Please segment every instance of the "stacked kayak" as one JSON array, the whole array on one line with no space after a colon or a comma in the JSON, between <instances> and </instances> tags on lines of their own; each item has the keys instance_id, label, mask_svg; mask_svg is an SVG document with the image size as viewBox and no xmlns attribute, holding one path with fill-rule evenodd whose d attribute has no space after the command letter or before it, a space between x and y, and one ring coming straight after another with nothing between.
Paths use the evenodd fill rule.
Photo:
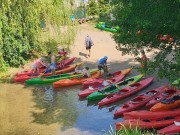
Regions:
<instances>
[{"instance_id":1,"label":"stacked kayak","mask_svg":"<svg viewBox=\"0 0 180 135\"><path fill-rule=\"evenodd\" d=\"M180 101L179 97L180 97L179 95L177 95L173 97L168 99L163 100L160 102L156 104L152 107L151 107L150 111L160 111L172 109L180 107ZM175 100L175 97L177 97L179 98Z\"/></svg>"},{"instance_id":2,"label":"stacked kayak","mask_svg":"<svg viewBox=\"0 0 180 135\"><path fill-rule=\"evenodd\" d=\"M180 109L176 109L174 110L168 110L155 112L147 111L148 110L135 111L127 112L123 113L124 118L125 120L132 119L148 119L146 118L151 119L161 119L165 118L172 117L180 115Z\"/></svg>"},{"instance_id":3,"label":"stacked kayak","mask_svg":"<svg viewBox=\"0 0 180 135\"><path fill-rule=\"evenodd\" d=\"M98 104L100 106L101 106L113 103L125 98L128 97L133 94L137 92L138 92L146 87L152 83L154 79L153 77L149 77L149 78L143 80L130 85L120 89L118 89L118 91L109 95L105 98L101 100Z\"/></svg>"},{"instance_id":4,"label":"stacked kayak","mask_svg":"<svg viewBox=\"0 0 180 135\"><path fill-rule=\"evenodd\" d=\"M66 79L60 80L56 82L53 83L53 86L54 88L63 87L75 85L81 84L89 79L94 78L98 78L102 75L102 71L98 71L93 73L92 74L90 78L84 77L83 76L78 78Z\"/></svg>"},{"instance_id":5,"label":"stacked kayak","mask_svg":"<svg viewBox=\"0 0 180 135\"><path fill-rule=\"evenodd\" d=\"M106 23L101 22L101 23L96 24L96 27L102 30L103 30L115 33L115 31L116 33L119 29L118 25L117 27L113 27L105 24Z\"/></svg>"},{"instance_id":6,"label":"stacked kayak","mask_svg":"<svg viewBox=\"0 0 180 135\"><path fill-rule=\"evenodd\" d=\"M84 63L78 63L76 64L65 66L60 70L56 70L56 74L60 74L67 73L73 71L76 67L76 65L80 66L81 65ZM37 75L34 76L30 75L20 75L22 76L17 76L14 78L14 82L23 82L29 79L36 78L39 76ZM45 73L41 76L52 76L52 72L48 73Z\"/></svg>"},{"instance_id":7,"label":"stacked kayak","mask_svg":"<svg viewBox=\"0 0 180 135\"><path fill-rule=\"evenodd\" d=\"M27 80L26 81L27 84L44 84L51 83L61 80L71 78L78 78L84 76L81 74L70 73L67 73L63 74L50 76L46 76L41 78L37 77L39 78L35 78ZM98 69L94 69L90 70L90 73L92 74L98 71Z\"/></svg>"},{"instance_id":8,"label":"stacked kayak","mask_svg":"<svg viewBox=\"0 0 180 135\"><path fill-rule=\"evenodd\" d=\"M175 123L162 129L157 132L160 134L169 134L180 133L180 125L176 125L176 122L173 122Z\"/></svg>"},{"instance_id":9,"label":"stacked kayak","mask_svg":"<svg viewBox=\"0 0 180 135\"><path fill-rule=\"evenodd\" d=\"M31 69L29 70L27 70L16 74L16 76L28 75L32 75L33 74L33 70ZM63 60L63 64L65 66L66 66L72 63L76 58L74 57L72 58L68 58L70 59ZM46 67L41 67L39 72L41 73L45 71ZM62 62L61 62L57 64L56 67L58 70L59 68L59 67L62 63Z\"/></svg>"},{"instance_id":10,"label":"stacked kayak","mask_svg":"<svg viewBox=\"0 0 180 135\"><path fill-rule=\"evenodd\" d=\"M114 116L117 117L123 115L123 113L132 111L144 105L153 98L157 96L166 89L166 86L163 86L152 90L150 90L146 92L145 93L138 96L128 102L120 107L119 109L115 111Z\"/></svg>"},{"instance_id":11,"label":"stacked kayak","mask_svg":"<svg viewBox=\"0 0 180 135\"><path fill-rule=\"evenodd\" d=\"M115 84L113 84L102 89L91 94L87 97L88 101L103 99L104 98L110 94L111 94L121 89L125 86L132 84L140 80L143 76L141 73L140 75L129 78L123 81L119 82Z\"/></svg>"},{"instance_id":12,"label":"stacked kayak","mask_svg":"<svg viewBox=\"0 0 180 135\"><path fill-rule=\"evenodd\" d=\"M175 95L179 93L179 90L177 90L173 88L166 88L166 90L161 93L156 97L150 100L146 105L146 107L150 108L154 105L162 100L169 98L170 98Z\"/></svg>"},{"instance_id":13,"label":"stacked kayak","mask_svg":"<svg viewBox=\"0 0 180 135\"><path fill-rule=\"evenodd\" d=\"M87 81L83 83L83 88L85 87L89 87L88 86L90 87L78 93L78 96L81 98L86 97L92 93L102 89L114 83L117 83L121 81L127 74L131 72L132 68L128 68L128 69L118 71L114 73L112 73L113 77L112 77L107 80L99 79L101 78L96 79L92 79Z\"/></svg>"},{"instance_id":14,"label":"stacked kayak","mask_svg":"<svg viewBox=\"0 0 180 135\"><path fill-rule=\"evenodd\" d=\"M170 125L174 123L174 121L180 121L180 117L179 112L180 110L178 109L179 110L169 111L154 112L142 111L137 111L127 114L131 116L129 117L126 116L124 121L122 122L116 122L116 130L120 130L122 126L122 125L128 128L134 128L138 127L143 129L156 128L162 128ZM126 114L127 113L123 114L126 115ZM129 118L131 119L126 119Z\"/></svg>"}]
</instances>

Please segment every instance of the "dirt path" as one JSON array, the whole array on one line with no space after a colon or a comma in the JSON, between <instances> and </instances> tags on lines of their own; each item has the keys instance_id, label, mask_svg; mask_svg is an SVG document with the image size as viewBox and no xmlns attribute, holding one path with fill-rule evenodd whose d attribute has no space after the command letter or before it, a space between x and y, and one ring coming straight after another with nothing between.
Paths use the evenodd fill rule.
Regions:
<instances>
[{"instance_id":1,"label":"dirt path","mask_svg":"<svg viewBox=\"0 0 180 135\"><path fill-rule=\"evenodd\" d=\"M97 64L99 59L105 56L108 56L108 62L113 63L121 63L127 61L129 61L129 63L134 63L133 58L134 60L134 57L129 55L122 56L122 53L116 49L115 48L116 44L112 38L111 37L111 33L109 32L98 30L100 29L93 28L93 26L88 24L82 24L77 35L76 41L75 42L73 47L72 45L72 51L71 56L75 56L88 63L93 62L91 63ZM91 56L88 58L85 57L86 51L84 44L84 41L87 34L90 35L90 36L94 43L94 47L93 45L91 51Z\"/></svg>"}]
</instances>

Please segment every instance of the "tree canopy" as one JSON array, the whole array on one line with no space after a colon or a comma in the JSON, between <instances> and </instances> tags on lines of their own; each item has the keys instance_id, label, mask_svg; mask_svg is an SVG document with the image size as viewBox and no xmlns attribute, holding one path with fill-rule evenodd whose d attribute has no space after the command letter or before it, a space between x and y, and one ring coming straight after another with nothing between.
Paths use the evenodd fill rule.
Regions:
<instances>
[{"instance_id":1,"label":"tree canopy","mask_svg":"<svg viewBox=\"0 0 180 135\"><path fill-rule=\"evenodd\" d=\"M61 26L63 26L66 24L70 24L70 20L69 17L71 13L71 5L70 0L62 1L64 0L6 0L1 0L0 7L0 66L0 70L4 69L5 66L13 66L17 67L22 64L29 59L30 59L34 51L40 53L46 52L50 49L49 44L45 46L47 41L52 39L57 42L67 44L69 43L74 32L72 28L67 26L67 30L63 30ZM53 31L52 34L56 33L59 41L53 37L49 37L49 31ZM44 32L44 26L46 30Z\"/></svg>"},{"instance_id":2,"label":"tree canopy","mask_svg":"<svg viewBox=\"0 0 180 135\"><path fill-rule=\"evenodd\" d=\"M114 23L120 27L120 31L112 36L118 44L118 48L125 54L131 54L138 55L140 49L144 49L148 52L154 52L155 56L153 60L149 62L149 73L156 72L160 78L166 78L172 81L175 79L180 78L180 44L179 40L180 36L180 0L160 0L156 1L152 0L113 0L113 14L116 19Z\"/></svg>"}]
</instances>

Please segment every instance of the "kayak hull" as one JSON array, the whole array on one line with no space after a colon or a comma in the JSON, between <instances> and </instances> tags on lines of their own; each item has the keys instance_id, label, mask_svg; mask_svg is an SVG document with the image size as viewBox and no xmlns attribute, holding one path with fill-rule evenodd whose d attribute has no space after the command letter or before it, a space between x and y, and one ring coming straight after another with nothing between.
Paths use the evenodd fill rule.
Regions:
<instances>
[{"instance_id":1,"label":"kayak hull","mask_svg":"<svg viewBox=\"0 0 180 135\"><path fill-rule=\"evenodd\" d=\"M132 69L130 67L129 69L123 70L122 70L118 72L113 73L114 76L111 78L110 78L107 80L109 84L108 83L105 87L103 84L104 80L102 79L91 79L83 83L84 84L86 84L83 86L88 86L89 88L86 89L78 93L78 95L81 99L82 98L86 97L92 93L102 89L110 85L111 84L120 82ZM117 74L118 73L120 74ZM89 86L90 84L90 87Z\"/></svg>"},{"instance_id":2,"label":"kayak hull","mask_svg":"<svg viewBox=\"0 0 180 135\"><path fill-rule=\"evenodd\" d=\"M114 115L115 117L119 117L119 116L123 115L123 113L132 111L144 105L149 101L160 94L164 89L165 91L166 86L163 86L156 89L152 90L150 90L148 91L143 94L140 95L136 97L120 107L120 108L115 111Z\"/></svg>"},{"instance_id":3,"label":"kayak hull","mask_svg":"<svg viewBox=\"0 0 180 135\"><path fill-rule=\"evenodd\" d=\"M180 107L180 100L178 100L174 102L169 104L158 103L153 106L150 110L151 111L160 111L172 109L179 107Z\"/></svg>"},{"instance_id":4,"label":"kayak hull","mask_svg":"<svg viewBox=\"0 0 180 135\"><path fill-rule=\"evenodd\" d=\"M126 75L130 73L132 69L133 68L130 68L122 70L112 73L112 77L108 78L107 80L109 80L113 82L111 83L116 83L122 80L125 76ZM89 88L89 86L93 87L94 88L98 88L96 87L102 86L103 88L102 82L103 84L104 79L97 78L99 79L92 79L87 81L83 83L82 84L82 88L85 89Z\"/></svg>"},{"instance_id":5,"label":"kayak hull","mask_svg":"<svg viewBox=\"0 0 180 135\"><path fill-rule=\"evenodd\" d=\"M67 73L58 75L50 76L49 76L41 78L35 78L27 80L26 79L26 84L46 84L55 82L61 80L65 79L74 78L82 77L84 75L81 74ZM91 74L98 71L98 69L94 69L90 70L90 72Z\"/></svg>"},{"instance_id":6,"label":"kayak hull","mask_svg":"<svg viewBox=\"0 0 180 135\"><path fill-rule=\"evenodd\" d=\"M135 76L127 79L123 81L119 82L115 84L112 84L102 89L91 94L86 98L90 101L102 99L109 95L110 94L115 92L123 88L125 85L129 85L134 83L140 80L141 79L143 75L137 75L139 76Z\"/></svg>"},{"instance_id":7,"label":"kayak hull","mask_svg":"<svg viewBox=\"0 0 180 135\"><path fill-rule=\"evenodd\" d=\"M108 26L104 24L96 24L96 27L102 30L103 30L114 33L118 31L119 28L118 27L116 28L109 26Z\"/></svg>"},{"instance_id":8,"label":"kayak hull","mask_svg":"<svg viewBox=\"0 0 180 135\"><path fill-rule=\"evenodd\" d=\"M157 120L153 120L147 121L146 119L142 120L143 119L139 120L141 119L134 119L126 120L122 122L117 122L115 123L116 127L116 130L120 130L123 124L126 128L134 128L138 127L142 129L156 128L160 128L168 126L172 124L173 124L174 121L180 121L180 116L176 116L176 117L169 119Z\"/></svg>"},{"instance_id":9,"label":"kayak hull","mask_svg":"<svg viewBox=\"0 0 180 135\"><path fill-rule=\"evenodd\" d=\"M16 76L21 76L28 75L32 75L33 74L33 70L31 69L29 70L27 70L16 74ZM63 65L66 66L72 63L76 58L74 57L72 58L70 58L63 61ZM40 69L40 73L41 73L45 71L46 67L41 67ZM61 64L61 62L57 64L57 70Z\"/></svg>"},{"instance_id":10,"label":"kayak hull","mask_svg":"<svg viewBox=\"0 0 180 135\"><path fill-rule=\"evenodd\" d=\"M84 63L77 63L79 64L75 64L63 67L61 70L57 70L56 73L56 74L60 74L67 73L73 71L76 67L76 65L81 65ZM25 82L26 80L38 77L38 75L33 76L27 75L20 75L22 76L17 76L14 78L14 82ZM48 73L46 73L41 76L52 76L52 72Z\"/></svg>"},{"instance_id":11,"label":"kayak hull","mask_svg":"<svg viewBox=\"0 0 180 135\"><path fill-rule=\"evenodd\" d=\"M174 124L171 125L166 127L158 131L159 134L171 134L180 133L180 126L177 126Z\"/></svg>"},{"instance_id":12,"label":"kayak hull","mask_svg":"<svg viewBox=\"0 0 180 135\"><path fill-rule=\"evenodd\" d=\"M171 97L175 95L180 91L178 90L176 90L172 88L166 88L166 90L156 97L154 98L146 104L146 107L150 108L157 103L159 103L160 100L166 99Z\"/></svg>"},{"instance_id":13,"label":"kayak hull","mask_svg":"<svg viewBox=\"0 0 180 135\"><path fill-rule=\"evenodd\" d=\"M125 120L132 119L148 119L146 118L154 120L161 119L169 117L174 117L179 115L180 113L180 109L176 109L174 110L169 110L154 112L149 111L145 110L139 111L135 111L123 113L124 118Z\"/></svg>"},{"instance_id":14,"label":"kayak hull","mask_svg":"<svg viewBox=\"0 0 180 135\"><path fill-rule=\"evenodd\" d=\"M143 89L152 83L154 79L153 77L150 77L141 81L128 86L121 89L115 93L109 95L105 98L101 100L98 104L100 106L102 106L110 104L118 101L135 93Z\"/></svg>"},{"instance_id":15,"label":"kayak hull","mask_svg":"<svg viewBox=\"0 0 180 135\"><path fill-rule=\"evenodd\" d=\"M90 78L83 77L70 79L66 79L60 80L56 82L53 83L53 87L55 88L64 87L76 85L81 84L89 79L94 78L99 78L101 76L102 72L98 71L94 73L93 73Z\"/></svg>"}]
</instances>

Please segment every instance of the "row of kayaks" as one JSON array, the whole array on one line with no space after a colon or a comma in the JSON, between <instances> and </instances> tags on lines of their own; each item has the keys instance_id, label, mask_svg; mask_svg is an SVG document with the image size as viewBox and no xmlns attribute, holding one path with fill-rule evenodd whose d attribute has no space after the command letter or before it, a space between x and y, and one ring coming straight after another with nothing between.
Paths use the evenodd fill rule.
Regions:
<instances>
[{"instance_id":1,"label":"row of kayaks","mask_svg":"<svg viewBox=\"0 0 180 135\"><path fill-rule=\"evenodd\" d=\"M63 69L56 71L57 75L52 76L50 72L43 75L43 77L32 76L29 71L22 72L17 74L15 81L17 78L21 78L21 81L25 81L28 84L38 84L53 83L53 87L56 88L82 84L83 90L78 93L79 98L87 98L88 102L95 100L100 100L98 104L100 108L106 105L110 105L123 99L129 97L142 90L148 86L153 82L154 78L150 77L142 79L144 74L137 75L133 77L130 77L124 80L123 79L131 72L132 68L129 68L122 70L117 71L113 73L105 80L101 78L102 72L100 73L98 69L94 69L90 70L91 78L86 78L81 74L75 74L73 71L77 65L81 65L83 63L80 63L69 65L71 63L75 60L75 58L71 58L66 60L67 64ZM132 99L128 102L124 104L118 109L114 113L114 117L119 117L124 115L125 120L122 122L116 122L116 128L117 130L121 129L123 123L127 127L130 122L134 127L138 126L141 128L158 128L167 126L168 127L159 131L159 133L167 133L172 132L174 133L180 130L178 126L172 122L179 122L180 114L176 115L179 110L168 111L166 110L177 108L180 106L180 100L176 98L176 100L169 100L172 98L180 94L180 91L174 88L164 85L158 88L151 90L145 92ZM130 113L143 106L147 106L146 107L150 108L150 111L146 111L138 112L139 114L143 112L143 117L135 118L134 113L131 117L126 115L126 113ZM163 115L166 119L160 118L159 114ZM168 116L166 118L164 113L165 111ZM153 117L148 117L149 114ZM147 120L144 118L150 118ZM168 118L173 117L170 119Z\"/></svg>"},{"instance_id":2,"label":"row of kayaks","mask_svg":"<svg viewBox=\"0 0 180 135\"><path fill-rule=\"evenodd\" d=\"M180 109L177 109L173 110L168 110L164 111L152 112L146 110L140 111L135 111L124 113L124 121L122 122L117 122L115 123L116 127L116 130L119 130L125 127L128 128L136 128L138 127L142 129L149 129L154 128L159 129L158 132L160 134L171 134L180 133Z\"/></svg>"},{"instance_id":3,"label":"row of kayaks","mask_svg":"<svg viewBox=\"0 0 180 135\"><path fill-rule=\"evenodd\" d=\"M163 85L161 87L147 91L130 100L130 101L124 104L120 107L114 112L114 117L119 117L124 115L124 122L116 122L116 130L120 130L123 127L131 128L134 127L138 127L143 129L158 128L163 128L158 131L159 134L176 133L180 133L180 110L178 109L180 106L180 99L179 99L180 90L173 87L169 87L168 85ZM93 100L100 100L98 104L100 108L108 104L108 106L120 100L130 96L143 89L152 83L154 77L149 77L140 81L143 75L138 75L124 80L125 81L119 81L124 78L122 78L117 82L114 77L107 80L111 80L105 86L103 85L104 81L103 79L99 80L95 79L92 79L83 83L82 86L83 90L78 93L79 98L86 98L89 102ZM144 106L150 109L150 111L134 111ZM175 101L169 99L174 99L174 97L179 97ZM168 101L167 103L164 103L164 99ZM171 109L177 108L175 111Z\"/></svg>"}]
</instances>

